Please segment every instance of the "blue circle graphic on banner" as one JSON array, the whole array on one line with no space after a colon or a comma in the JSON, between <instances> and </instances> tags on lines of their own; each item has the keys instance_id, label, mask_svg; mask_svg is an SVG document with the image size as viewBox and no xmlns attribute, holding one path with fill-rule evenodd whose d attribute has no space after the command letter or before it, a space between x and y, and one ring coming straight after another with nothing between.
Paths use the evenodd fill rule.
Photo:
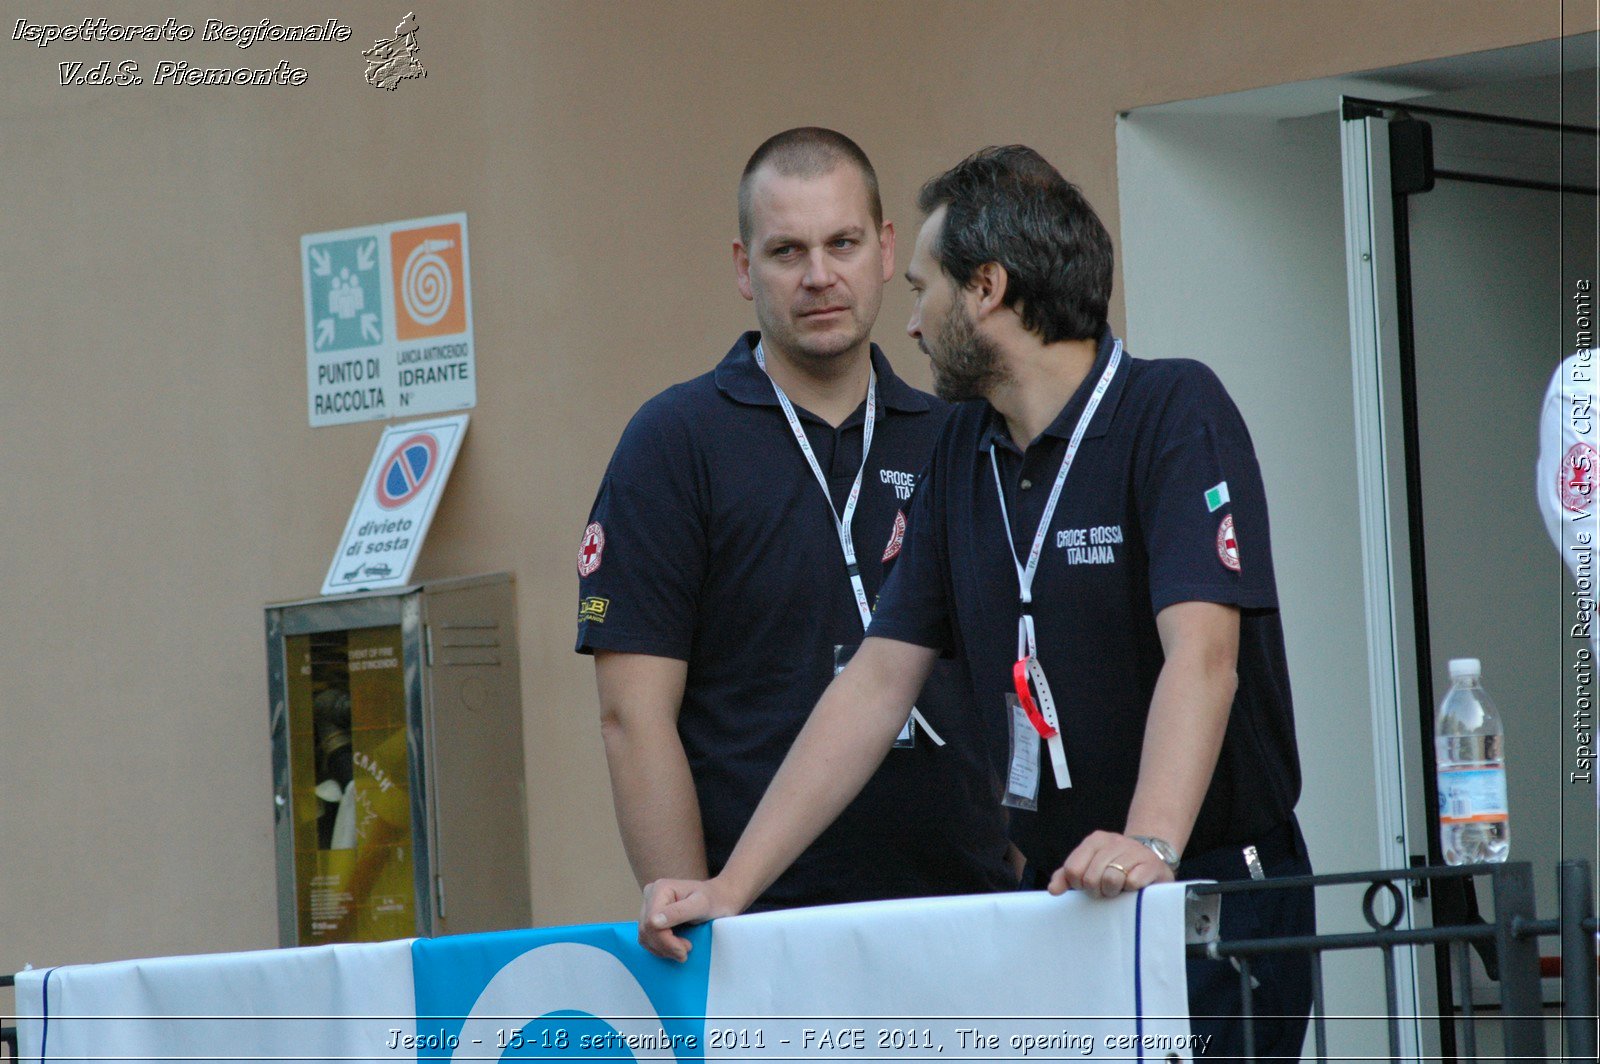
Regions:
<instances>
[{"instance_id":1,"label":"blue circle graphic on banner","mask_svg":"<svg viewBox=\"0 0 1600 1064\"><path fill-rule=\"evenodd\" d=\"M438 464L439 448L437 439L429 433L418 433L404 440L383 463L376 491L377 502L385 509L395 509L412 501L427 484Z\"/></svg>"}]
</instances>

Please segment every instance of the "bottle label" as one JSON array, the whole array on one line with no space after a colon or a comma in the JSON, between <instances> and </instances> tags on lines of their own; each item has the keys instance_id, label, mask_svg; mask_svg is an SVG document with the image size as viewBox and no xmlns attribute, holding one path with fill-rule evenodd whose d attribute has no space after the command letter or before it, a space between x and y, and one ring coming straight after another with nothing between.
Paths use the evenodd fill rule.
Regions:
<instances>
[{"instance_id":1,"label":"bottle label","mask_svg":"<svg viewBox=\"0 0 1600 1064\"><path fill-rule=\"evenodd\" d=\"M1443 768L1438 773L1438 791L1440 820L1443 825L1504 821L1508 819L1506 779L1503 762L1459 768Z\"/></svg>"}]
</instances>

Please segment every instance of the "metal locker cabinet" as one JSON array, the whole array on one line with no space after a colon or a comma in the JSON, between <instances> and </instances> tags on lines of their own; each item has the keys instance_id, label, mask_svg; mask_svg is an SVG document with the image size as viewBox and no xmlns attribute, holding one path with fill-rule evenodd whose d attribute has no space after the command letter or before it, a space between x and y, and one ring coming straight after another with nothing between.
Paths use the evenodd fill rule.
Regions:
<instances>
[{"instance_id":1,"label":"metal locker cabinet","mask_svg":"<svg viewBox=\"0 0 1600 1064\"><path fill-rule=\"evenodd\" d=\"M520 688L512 577L500 574L267 606L266 614L281 945L296 946L521 927L530 921Z\"/></svg>"}]
</instances>

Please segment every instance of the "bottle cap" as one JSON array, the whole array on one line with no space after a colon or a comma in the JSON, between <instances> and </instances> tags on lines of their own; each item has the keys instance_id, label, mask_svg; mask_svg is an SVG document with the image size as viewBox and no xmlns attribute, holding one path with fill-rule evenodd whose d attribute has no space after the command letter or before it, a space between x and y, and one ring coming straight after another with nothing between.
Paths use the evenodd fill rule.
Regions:
<instances>
[{"instance_id":1,"label":"bottle cap","mask_svg":"<svg viewBox=\"0 0 1600 1064\"><path fill-rule=\"evenodd\" d=\"M1481 663L1479 658L1455 658L1449 660L1448 667L1449 676L1453 680L1468 678L1479 678L1481 674Z\"/></svg>"}]
</instances>

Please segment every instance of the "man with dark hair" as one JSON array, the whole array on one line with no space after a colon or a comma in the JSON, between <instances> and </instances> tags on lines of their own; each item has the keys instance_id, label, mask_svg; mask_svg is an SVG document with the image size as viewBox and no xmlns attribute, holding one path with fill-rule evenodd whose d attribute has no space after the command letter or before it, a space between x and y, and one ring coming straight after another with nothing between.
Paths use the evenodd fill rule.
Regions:
<instances>
[{"instance_id":1,"label":"man with dark hair","mask_svg":"<svg viewBox=\"0 0 1600 1064\"><path fill-rule=\"evenodd\" d=\"M921 190L917 206L928 216L943 207L946 213L933 254L943 273L963 286L986 264L1004 254L1009 274L1002 305L1017 311L1022 326L1048 345L1064 340L1096 339L1105 327L1115 261L1109 235L1080 191L1034 151L1020 146L988 149L962 165L933 178Z\"/></svg>"},{"instance_id":2,"label":"man with dark hair","mask_svg":"<svg viewBox=\"0 0 1600 1064\"><path fill-rule=\"evenodd\" d=\"M732 250L739 291L754 304L760 331L745 333L712 372L669 389L646 403L626 428L600 487L581 546L578 651L594 654L606 752L623 842L638 882L718 873L815 701L861 639L888 566L900 549L912 487L948 414L946 405L902 383L868 336L893 269L894 229L882 219L875 174L859 146L835 131L807 127L778 134L756 150L739 183L740 235ZM990 745L966 699L971 686L952 665L917 695L917 711L895 727L902 739L838 821L747 903L763 908L1004 889L1015 885Z\"/></svg>"},{"instance_id":3,"label":"man with dark hair","mask_svg":"<svg viewBox=\"0 0 1600 1064\"><path fill-rule=\"evenodd\" d=\"M1310 866L1293 813L1300 782L1263 487L1247 429L1216 375L1197 362L1131 359L1105 324L1113 269L1109 236L1079 192L1033 150L1016 146L982 151L927 184L919 202L927 213L907 275L916 302L908 330L930 356L941 397L964 402L951 417L913 502L906 541L861 650L821 700L722 875L707 883L659 883L647 892L641 939L662 956L684 955L675 924L736 912L842 806L888 746L896 721L942 650L968 666L979 712L1011 729L1013 751L1005 798L1035 886L1110 896L1176 878L1258 879L1307 874ZM1310 999L1309 960L1291 955L1254 964L1257 1052L1298 1056ZM1242 1053L1239 974L1221 961L1190 962L1190 1009L1213 1057ZM1229 894L1222 920L1230 938L1309 933L1315 928L1309 889Z\"/></svg>"}]
</instances>

